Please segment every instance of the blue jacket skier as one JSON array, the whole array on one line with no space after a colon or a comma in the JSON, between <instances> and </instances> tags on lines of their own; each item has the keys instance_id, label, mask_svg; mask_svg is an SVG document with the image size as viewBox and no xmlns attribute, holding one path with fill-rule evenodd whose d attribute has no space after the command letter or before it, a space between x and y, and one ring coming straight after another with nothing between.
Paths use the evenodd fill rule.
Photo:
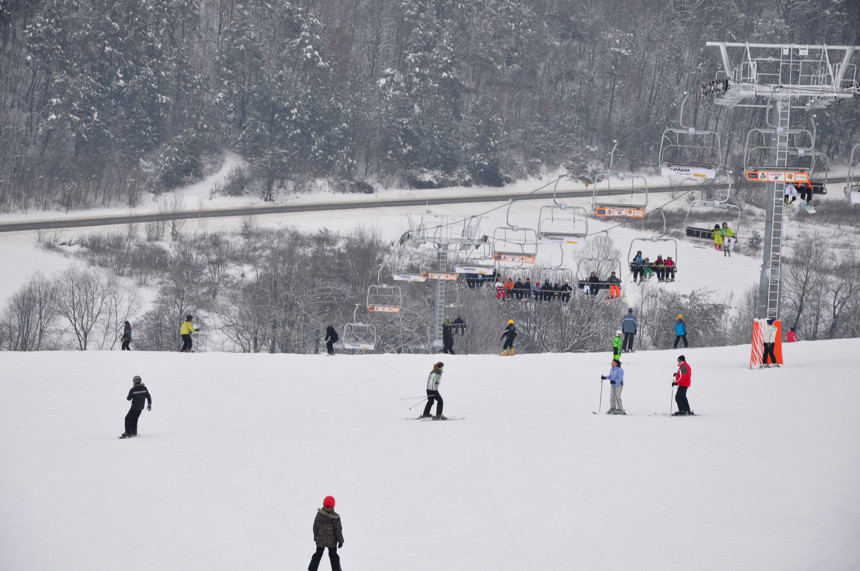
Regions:
<instances>
[{"instance_id":1,"label":"blue jacket skier","mask_svg":"<svg viewBox=\"0 0 860 571\"><path fill-rule=\"evenodd\" d=\"M632 352L633 350L634 339L638 329L638 319L634 316L632 308L629 308L626 316L622 320L622 325L621 329L624 335L622 347L623 352Z\"/></svg>"},{"instance_id":2,"label":"blue jacket skier","mask_svg":"<svg viewBox=\"0 0 860 571\"><path fill-rule=\"evenodd\" d=\"M688 347L687 334L686 326L682 315L678 315L678 319L675 325L675 329L676 337L674 344L674 348L678 347L680 341L683 339L684 347Z\"/></svg>"},{"instance_id":3,"label":"blue jacket skier","mask_svg":"<svg viewBox=\"0 0 860 571\"><path fill-rule=\"evenodd\" d=\"M610 379L610 408L606 414L617 414L622 415L626 414L623 408L621 398L621 394L623 387L624 372L618 359L613 359L610 372L608 376L602 376L601 379Z\"/></svg>"}]
</instances>

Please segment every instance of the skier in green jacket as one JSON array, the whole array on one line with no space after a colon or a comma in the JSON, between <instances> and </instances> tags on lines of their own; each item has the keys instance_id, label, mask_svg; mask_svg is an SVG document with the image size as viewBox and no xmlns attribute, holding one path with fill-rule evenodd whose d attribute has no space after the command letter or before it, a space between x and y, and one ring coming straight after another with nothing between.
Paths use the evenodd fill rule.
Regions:
<instances>
[{"instance_id":1,"label":"skier in green jacket","mask_svg":"<svg viewBox=\"0 0 860 571\"><path fill-rule=\"evenodd\" d=\"M613 348L613 359L620 360L620 356L622 352L623 335L622 331L618 330L612 342Z\"/></svg>"}]
</instances>

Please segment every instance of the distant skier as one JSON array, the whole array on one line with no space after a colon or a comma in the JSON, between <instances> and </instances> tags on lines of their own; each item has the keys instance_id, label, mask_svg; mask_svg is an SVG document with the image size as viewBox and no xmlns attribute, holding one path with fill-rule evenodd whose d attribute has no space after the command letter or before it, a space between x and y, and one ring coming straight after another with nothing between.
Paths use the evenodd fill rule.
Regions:
<instances>
[{"instance_id":1,"label":"distant skier","mask_svg":"<svg viewBox=\"0 0 860 571\"><path fill-rule=\"evenodd\" d=\"M784 206L793 206L793 204L797 199L797 189L794 185L790 184L786 184L784 188Z\"/></svg>"},{"instance_id":2,"label":"distant skier","mask_svg":"<svg viewBox=\"0 0 860 571\"><path fill-rule=\"evenodd\" d=\"M735 241L734 233L732 229L728 226L727 221L722 223L721 231L723 243L723 249L724 257L731 257L731 253L733 249Z\"/></svg>"},{"instance_id":3,"label":"distant skier","mask_svg":"<svg viewBox=\"0 0 860 571\"><path fill-rule=\"evenodd\" d=\"M680 341L683 340L684 346L685 348L688 347L687 335L687 331L685 323L682 315L678 315L678 318L675 327L676 338L674 344L674 348L678 347Z\"/></svg>"},{"instance_id":4,"label":"distant skier","mask_svg":"<svg viewBox=\"0 0 860 571\"><path fill-rule=\"evenodd\" d=\"M121 350L126 351L130 351L130 344L132 340L132 327L129 321L125 321L124 325L124 329L121 340L122 341Z\"/></svg>"},{"instance_id":5,"label":"distant skier","mask_svg":"<svg viewBox=\"0 0 860 571\"><path fill-rule=\"evenodd\" d=\"M808 206L812 206L813 190L811 185L808 181L796 184L801 202L804 202Z\"/></svg>"},{"instance_id":6,"label":"distant skier","mask_svg":"<svg viewBox=\"0 0 860 571\"><path fill-rule=\"evenodd\" d=\"M633 312L633 308L629 308L626 316L622 320L622 331L624 335L622 346L622 352L633 352L634 339L638 329L638 321Z\"/></svg>"},{"instance_id":7,"label":"distant skier","mask_svg":"<svg viewBox=\"0 0 860 571\"><path fill-rule=\"evenodd\" d=\"M191 334L196 331L202 329L202 327L195 328L192 323L193 316L189 314L190 315L186 315L186 319L182 324L180 333L183 341L183 344L180 352L191 352L193 344Z\"/></svg>"},{"instance_id":8,"label":"distant skier","mask_svg":"<svg viewBox=\"0 0 860 571\"><path fill-rule=\"evenodd\" d=\"M455 333L459 335L466 335L466 322L458 315L453 322L453 328Z\"/></svg>"},{"instance_id":9,"label":"distant skier","mask_svg":"<svg viewBox=\"0 0 860 571\"><path fill-rule=\"evenodd\" d=\"M340 516L334 511L335 499L331 496L327 496L323 502L323 508L318 509L313 525L313 531L316 550L309 564L308 571L317 571L325 549L327 548L332 571L341 571L340 560L337 549L343 547L344 541Z\"/></svg>"},{"instance_id":10,"label":"distant skier","mask_svg":"<svg viewBox=\"0 0 860 571\"><path fill-rule=\"evenodd\" d=\"M764 326L763 337L763 367L779 366L774 352L776 339L778 334L778 328L774 324L774 318L768 318Z\"/></svg>"},{"instance_id":11,"label":"distant skier","mask_svg":"<svg viewBox=\"0 0 860 571\"><path fill-rule=\"evenodd\" d=\"M678 387L675 397L675 400L679 410L672 415L676 416L694 415L690 408L686 395L687 391L691 384L691 368L687 363L684 356L682 355L677 358L678 364L678 369L675 374L673 380L673 385Z\"/></svg>"},{"instance_id":12,"label":"distant skier","mask_svg":"<svg viewBox=\"0 0 860 571\"><path fill-rule=\"evenodd\" d=\"M503 350L500 356L510 355L514 355L514 340L517 334L513 319L510 319L505 329L503 334L500 339L504 340Z\"/></svg>"},{"instance_id":13,"label":"distant skier","mask_svg":"<svg viewBox=\"0 0 860 571\"><path fill-rule=\"evenodd\" d=\"M118 438L127 438L139 436L137 430L139 417L143 410L145 401L147 404L147 410L151 411L151 404L152 400L149 391L143 383L140 376L133 376L133 386L128 393L127 400L132 401L131 407L125 418L125 432Z\"/></svg>"},{"instance_id":14,"label":"distant skier","mask_svg":"<svg viewBox=\"0 0 860 571\"><path fill-rule=\"evenodd\" d=\"M455 355L453 348L454 340L452 331L452 327L449 321L450 320L446 320L442 327L443 353L448 354Z\"/></svg>"},{"instance_id":15,"label":"distant skier","mask_svg":"<svg viewBox=\"0 0 860 571\"><path fill-rule=\"evenodd\" d=\"M786 342L789 343L797 342L800 340L798 336L795 331L794 327L791 327L786 335Z\"/></svg>"},{"instance_id":16,"label":"distant skier","mask_svg":"<svg viewBox=\"0 0 860 571\"><path fill-rule=\"evenodd\" d=\"M621 398L621 393L623 389L623 382L624 372L618 359L613 359L610 372L608 376L600 376L604 380L608 378L611 386L610 391L610 408L606 414L614 414L625 415Z\"/></svg>"},{"instance_id":17,"label":"distant skier","mask_svg":"<svg viewBox=\"0 0 860 571\"><path fill-rule=\"evenodd\" d=\"M618 330L615 336L612 341L613 353L613 359L620 359L620 354L621 356L623 342L622 337L622 331Z\"/></svg>"},{"instance_id":18,"label":"distant skier","mask_svg":"<svg viewBox=\"0 0 860 571\"><path fill-rule=\"evenodd\" d=\"M444 403L438 389L443 371L444 364L441 362L437 362L428 376L426 391L427 395L427 402L420 418L433 418L437 420L448 420L442 414ZM434 402L436 402L436 413L435 418L431 416L430 412Z\"/></svg>"},{"instance_id":19,"label":"distant skier","mask_svg":"<svg viewBox=\"0 0 860 571\"><path fill-rule=\"evenodd\" d=\"M339 336L338 334L332 325L328 325L326 330L325 337L325 343L328 356L329 355L334 355L334 349L333 344L339 340Z\"/></svg>"}]
</instances>

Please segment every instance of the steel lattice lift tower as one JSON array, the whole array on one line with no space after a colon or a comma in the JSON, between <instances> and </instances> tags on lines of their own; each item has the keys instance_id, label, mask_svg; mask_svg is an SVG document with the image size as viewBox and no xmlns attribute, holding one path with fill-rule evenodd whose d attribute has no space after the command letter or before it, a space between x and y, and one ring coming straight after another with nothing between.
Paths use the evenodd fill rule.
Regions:
<instances>
[{"instance_id":1,"label":"steel lattice lift tower","mask_svg":"<svg viewBox=\"0 0 860 571\"><path fill-rule=\"evenodd\" d=\"M703 95L716 95L715 103L729 107L758 107L767 109L767 126L749 131L745 149L744 166L748 180L765 182L768 193L763 260L756 317L779 319L781 279L781 258L783 223L783 198L786 184L807 182L815 159L815 131L792 126L792 111L811 111L824 108L836 101L860 95L856 63L851 62L860 51L860 46L841 46L707 42L706 46L719 48L722 66L715 79L702 86Z\"/></svg>"}]
</instances>

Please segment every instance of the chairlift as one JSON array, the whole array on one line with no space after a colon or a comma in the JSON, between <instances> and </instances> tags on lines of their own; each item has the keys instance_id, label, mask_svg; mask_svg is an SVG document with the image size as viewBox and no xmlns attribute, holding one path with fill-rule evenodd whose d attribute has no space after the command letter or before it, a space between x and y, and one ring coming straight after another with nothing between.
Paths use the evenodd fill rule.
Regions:
<instances>
[{"instance_id":1,"label":"chairlift","mask_svg":"<svg viewBox=\"0 0 860 571\"><path fill-rule=\"evenodd\" d=\"M699 130L684 124L684 109L688 96L686 92L680 107L679 120L680 128L668 128L663 132L659 154L659 162L662 176L684 177L696 180L716 179L717 171L722 163L722 152L720 138L718 132L707 130Z\"/></svg>"},{"instance_id":2,"label":"chairlift","mask_svg":"<svg viewBox=\"0 0 860 571\"><path fill-rule=\"evenodd\" d=\"M538 248L538 237L535 229L511 224L510 219L510 211L513 201L509 201L506 218L506 226L497 227L493 234L493 258L496 264L514 264L518 265L534 263Z\"/></svg>"},{"instance_id":3,"label":"chairlift","mask_svg":"<svg viewBox=\"0 0 860 571\"><path fill-rule=\"evenodd\" d=\"M542 284L550 283L555 285L562 284L572 284L576 281L573 270L564 266L564 252L563 245L559 243L559 249L561 253L561 257L559 263L548 266L536 268L533 278L533 282L539 282Z\"/></svg>"},{"instance_id":4,"label":"chairlift","mask_svg":"<svg viewBox=\"0 0 860 571\"><path fill-rule=\"evenodd\" d=\"M592 200L592 208L598 217L629 217L640 218L644 217L648 201L648 187L646 178L638 175L626 175L622 172L615 173L602 173L596 176ZM620 188L612 189L610 181L614 178L620 181L629 180L631 185L629 191ZM597 187L599 183L605 180L607 184L607 188L604 194L599 194ZM642 180L642 188L637 188L635 184L637 178Z\"/></svg>"},{"instance_id":5,"label":"chairlift","mask_svg":"<svg viewBox=\"0 0 860 571\"><path fill-rule=\"evenodd\" d=\"M543 205L540 210L537 234L540 243L578 244L578 239L588 236L588 222L586 209L579 206L573 206L558 202L556 197L558 184L562 177L556 180L553 192L553 205Z\"/></svg>"},{"instance_id":6,"label":"chairlift","mask_svg":"<svg viewBox=\"0 0 860 571\"><path fill-rule=\"evenodd\" d=\"M856 176L855 171L860 161L860 143L853 146L851 151L846 185L844 189L844 192L851 204L860 204L860 181Z\"/></svg>"},{"instance_id":7,"label":"chairlift","mask_svg":"<svg viewBox=\"0 0 860 571\"><path fill-rule=\"evenodd\" d=\"M402 302L402 296L400 287L395 285L381 284L373 284L369 286L367 293L366 305L369 312L391 313L400 313Z\"/></svg>"},{"instance_id":8,"label":"chairlift","mask_svg":"<svg viewBox=\"0 0 860 571\"><path fill-rule=\"evenodd\" d=\"M343 333L341 337L341 344L346 349L374 351L377 339L375 326L371 324L367 324L357 321L356 313L360 304L356 304L353 318L353 322L344 324Z\"/></svg>"},{"instance_id":9,"label":"chairlift","mask_svg":"<svg viewBox=\"0 0 860 571\"><path fill-rule=\"evenodd\" d=\"M672 281L676 281L674 277L674 272L678 270L678 245L676 239L663 235L638 238L634 238L631 242L628 253L628 260L630 264L630 269L633 273L635 265L633 261L634 251L643 251L643 258L648 259L651 263L655 262L658 256L663 256L663 260L671 259L673 263L672 277ZM666 255L665 248L671 249L671 255ZM640 242L645 245L637 247Z\"/></svg>"},{"instance_id":10,"label":"chairlift","mask_svg":"<svg viewBox=\"0 0 860 571\"><path fill-rule=\"evenodd\" d=\"M623 281L623 267L620 258L602 257L587 257L578 259L576 273L577 287L583 289L588 284L590 288L594 288L591 282L587 281L591 273L595 274L598 280L596 289L591 290L591 295L596 295L596 291L600 289L609 289L609 284L606 280L613 270L618 278Z\"/></svg>"},{"instance_id":11,"label":"chairlift","mask_svg":"<svg viewBox=\"0 0 860 571\"><path fill-rule=\"evenodd\" d=\"M769 118L770 106L767 111L767 128L751 129L747 134L744 151L744 168L747 180L762 182L777 182L792 183L809 181L809 174L815 167L815 152L816 130L814 120L812 122L812 130L801 128L786 128L772 125ZM780 145L781 152L777 153L776 139L784 140L786 145Z\"/></svg>"}]
</instances>

